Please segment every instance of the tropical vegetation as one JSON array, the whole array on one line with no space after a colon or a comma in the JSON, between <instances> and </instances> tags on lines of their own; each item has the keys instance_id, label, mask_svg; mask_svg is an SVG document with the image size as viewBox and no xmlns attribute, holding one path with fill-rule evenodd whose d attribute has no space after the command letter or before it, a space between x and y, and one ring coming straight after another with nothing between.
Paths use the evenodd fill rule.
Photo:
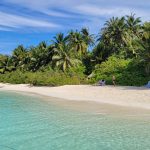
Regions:
<instances>
[{"instance_id":1,"label":"tropical vegetation","mask_svg":"<svg viewBox=\"0 0 150 150\"><path fill-rule=\"evenodd\" d=\"M105 23L103 28L100 31L98 35L90 34L88 29L86 28L81 29L81 31L76 30L74 31L72 30L66 35L62 33L58 33L48 45L46 42L42 42L37 46L32 46L26 49L23 45L19 45L16 49L14 49L11 55L6 55L0 54L0 82L17 83L29 83L35 85L45 85L52 86L68 84L83 84L94 83L101 79L105 79L107 84L112 84L111 79L114 74L116 77L116 81L118 85L136 85L140 86L146 84L147 81L150 80L150 22L142 22L141 18L137 17L133 14L121 17L113 17Z\"/></svg>"}]
</instances>

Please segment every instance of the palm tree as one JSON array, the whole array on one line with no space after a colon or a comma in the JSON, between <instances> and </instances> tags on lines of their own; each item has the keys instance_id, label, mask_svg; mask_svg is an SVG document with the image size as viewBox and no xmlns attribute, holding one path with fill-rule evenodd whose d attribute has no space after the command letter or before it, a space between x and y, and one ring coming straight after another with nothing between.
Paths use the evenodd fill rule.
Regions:
<instances>
[{"instance_id":1,"label":"palm tree","mask_svg":"<svg viewBox=\"0 0 150 150\"><path fill-rule=\"evenodd\" d=\"M145 69L147 74L150 74L150 22L146 22L143 26L143 30L144 30L142 37L142 41L141 39L139 42L141 46L140 49L141 47L141 53L140 55L142 60L145 64Z\"/></svg>"},{"instance_id":2,"label":"palm tree","mask_svg":"<svg viewBox=\"0 0 150 150\"><path fill-rule=\"evenodd\" d=\"M93 49L92 54L93 58L92 56L91 63L92 61L95 65L98 64L99 64L106 60L112 53L111 49L109 47L105 46L105 45L102 40L101 42L99 42L97 46Z\"/></svg>"},{"instance_id":3,"label":"palm tree","mask_svg":"<svg viewBox=\"0 0 150 150\"><path fill-rule=\"evenodd\" d=\"M73 52L78 52L79 55L81 56L81 55L86 53L87 51L87 44L83 38L82 34L80 32L76 31L77 32L70 31L69 36L68 34L68 39L70 47L73 47L71 48L75 51Z\"/></svg>"},{"instance_id":4,"label":"palm tree","mask_svg":"<svg viewBox=\"0 0 150 150\"><path fill-rule=\"evenodd\" d=\"M141 21L139 17L137 18L135 18L135 14L131 14L129 17L127 14L126 19L125 17L127 31L125 35L124 40L126 44L128 52L131 53L130 56L133 57L133 56L138 57L139 51L139 44L138 42L141 38L143 30L142 29L141 25Z\"/></svg>"},{"instance_id":5,"label":"palm tree","mask_svg":"<svg viewBox=\"0 0 150 150\"><path fill-rule=\"evenodd\" d=\"M69 45L62 44L62 45L57 48L54 48L54 56L52 58L53 64L57 67L64 71L64 72L68 69L72 67L74 67L78 66L81 62L81 61L75 58L72 54L70 50L70 49Z\"/></svg>"},{"instance_id":6,"label":"palm tree","mask_svg":"<svg viewBox=\"0 0 150 150\"><path fill-rule=\"evenodd\" d=\"M116 17L115 19L114 17L110 19L110 20L105 23L105 26L102 30L102 34L98 40L102 40L107 47L111 47L110 48L112 52L113 53L117 53L123 48L125 44L124 40L124 36L126 32L125 18L124 17L120 18Z\"/></svg>"},{"instance_id":7,"label":"palm tree","mask_svg":"<svg viewBox=\"0 0 150 150\"><path fill-rule=\"evenodd\" d=\"M12 61L11 57L7 56L0 55L0 73L2 73L2 74L6 72L7 71L11 71L15 70L15 68Z\"/></svg>"},{"instance_id":8,"label":"palm tree","mask_svg":"<svg viewBox=\"0 0 150 150\"><path fill-rule=\"evenodd\" d=\"M17 66L21 68L22 68L25 66L23 65L27 63L27 52L25 48L21 45L19 45L13 52L12 57L15 67L17 67Z\"/></svg>"},{"instance_id":9,"label":"palm tree","mask_svg":"<svg viewBox=\"0 0 150 150\"><path fill-rule=\"evenodd\" d=\"M44 41L42 41L38 46L39 49L44 50L47 48L47 43Z\"/></svg>"},{"instance_id":10,"label":"palm tree","mask_svg":"<svg viewBox=\"0 0 150 150\"><path fill-rule=\"evenodd\" d=\"M68 38L69 37L65 37L63 33L58 33L54 38L54 40L52 40L52 44L56 47L62 46L61 45L66 43Z\"/></svg>"},{"instance_id":11,"label":"palm tree","mask_svg":"<svg viewBox=\"0 0 150 150\"><path fill-rule=\"evenodd\" d=\"M94 44L94 35L90 35L89 30L86 28L82 28L81 32L84 40L86 41L84 42L88 45L86 46L93 46Z\"/></svg>"},{"instance_id":12,"label":"palm tree","mask_svg":"<svg viewBox=\"0 0 150 150\"><path fill-rule=\"evenodd\" d=\"M134 14L129 15L131 16L127 15L125 21L126 19L126 24L129 31L130 29L130 32L134 33L135 35L139 35L138 34L140 30L139 30L141 26L141 21L140 17L136 18L135 19L135 14Z\"/></svg>"},{"instance_id":13,"label":"palm tree","mask_svg":"<svg viewBox=\"0 0 150 150\"><path fill-rule=\"evenodd\" d=\"M41 67L44 66L49 65L47 64L51 63L53 54L53 47L55 46L51 45L47 46L46 42L41 42L38 46L34 47L30 47L28 52L29 60L28 65L26 67L27 70L36 71Z\"/></svg>"},{"instance_id":14,"label":"palm tree","mask_svg":"<svg viewBox=\"0 0 150 150\"><path fill-rule=\"evenodd\" d=\"M38 58L39 66L39 67L42 66L48 65L47 64L49 61L50 60L49 53L50 48L48 48L46 42L45 43L44 41L40 43L36 49L36 55L37 53L36 58L37 60Z\"/></svg>"},{"instance_id":15,"label":"palm tree","mask_svg":"<svg viewBox=\"0 0 150 150\"><path fill-rule=\"evenodd\" d=\"M34 71L36 71L40 66L40 57L38 57L42 55L40 52L38 47L30 47L29 54L30 61L29 62L27 68L27 70Z\"/></svg>"}]
</instances>

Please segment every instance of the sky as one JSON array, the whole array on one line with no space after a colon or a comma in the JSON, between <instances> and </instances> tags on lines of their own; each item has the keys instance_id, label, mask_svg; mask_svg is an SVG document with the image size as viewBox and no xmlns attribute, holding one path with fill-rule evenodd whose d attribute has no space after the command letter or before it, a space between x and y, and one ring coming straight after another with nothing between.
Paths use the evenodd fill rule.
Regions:
<instances>
[{"instance_id":1,"label":"sky","mask_svg":"<svg viewBox=\"0 0 150 150\"><path fill-rule=\"evenodd\" d=\"M63 0L59 1L53 0L0 0L0 53L7 54L11 54L12 50L19 45L22 44L27 48L32 45L36 45L42 41L46 41L48 44L56 34L61 32L66 33L71 29L76 30L76 29L80 30L83 26L89 28L90 33L98 34L100 31L106 20L110 19L112 16L119 17L125 15L130 15L131 13L135 13L137 17L141 17L143 21L150 21L150 0Z\"/></svg>"}]
</instances>

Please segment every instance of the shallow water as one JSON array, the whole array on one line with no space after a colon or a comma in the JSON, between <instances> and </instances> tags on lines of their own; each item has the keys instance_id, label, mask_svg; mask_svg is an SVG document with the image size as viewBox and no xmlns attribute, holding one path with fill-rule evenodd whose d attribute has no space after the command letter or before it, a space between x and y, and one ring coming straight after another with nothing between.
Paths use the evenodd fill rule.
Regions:
<instances>
[{"instance_id":1,"label":"shallow water","mask_svg":"<svg viewBox=\"0 0 150 150\"><path fill-rule=\"evenodd\" d=\"M1 90L0 95L0 150L63 150L150 150L150 119L137 119L139 118L133 119L122 117L117 117L114 115L109 115L97 113L93 113L84 111L79 111L58 105L55 105L54 103L42 100L40 97L36 96L26 95L22 95L17 93L9 92L2 92Z\"/></svg>"}]
</instances>

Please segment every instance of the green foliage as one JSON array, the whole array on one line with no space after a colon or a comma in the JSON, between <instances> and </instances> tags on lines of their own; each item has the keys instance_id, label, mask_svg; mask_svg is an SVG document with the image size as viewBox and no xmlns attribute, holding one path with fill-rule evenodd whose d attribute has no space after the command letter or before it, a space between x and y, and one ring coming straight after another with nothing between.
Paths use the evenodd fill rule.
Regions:
<instances>
[{"instance_id":1,"label":"green foliage","mask_svg":"<svg viewBox=\"0 0 150 150\"><path fill-rule=\"evenodd\" d=\"M116 80L118 85L144 85L150 78L150 22L146 22L142 24L140 18L136 18L134 14L128 16L118 17L113 17L104 24L104 28L102 28L97 42L95 42L94 35L90 34L88 28L82 28L81 31L76 30L76 31L71 30L67 35L60 33L56 35L49 46L46 42L42 42L38 45L34 47L25 48L21 45L14 49L11 56L0 55L0 82L19 83L29 83L35 85L43 85L54 86L68 84L93 83L100 79L105 79L107 82L107 84L112 84L112 75L116 75ZM87 49L92 47L90 46L94 46L91 52ZM86 81L86 75L92 79Z\"/></svg>"},{"instance_id":2,"label":"green foliage","mask_svg":"<svg viewBox=\"0 0 150 150\"><path fill-rule=\"evenodd\" d=\"M59 68L65 72L66 70L72 67L78 67L79 64L82 64L82 62L78 59L73 56L72 55L71 51L69 51L70 49L69 45L61 44L58 48L54 48L54 54L52 58L52 61L55 66L55 67Z\"/></svg>"},{"instance_id":3,"label":"green foliage","mask_svg":"<svg viewBox=\"0 0 150 150\"><path fill-rule=\"evenodd\" d=\"M118 18L119 17L113 17L105 23L104 28L103 27L100 34L100 38L98 39L99 43L97 48L96 46L97 51L101 54L100 57L103 56L104 58L103 60L105 60L105 58L111 56L113 54L117 54L122 55L126 58L130 58L137 57L139 53L139 42L136 41L141 40L140 38L143 31L141 22L140 18L135 18L135 15L133 14L129 15L131 16L126 16Z\"/></svg>"},{"instance_id":4,"label":"green foliage","mask_svg":"<svg viewBox=\"0 0 150 150\"><path fill-rule=\"evenodd\" d=\"M75 73L70 74L70 72L66 73L58 71L54 71L54 70L49 71L45 70L46 71L30 72L23 72L19 70L13 72L9 72L5 74L0 74L0 82L7 83L17 84L21 84L25 83L26 84L36 85L45 86L43 85L50 86L56 86L74 84L82 84L86 83L85 77L82 73L82 76L81 76L74 72Z\"/></svg>"},{"instance_id":5,"label":"green foliage","mask_svg":"<svg viewBox=\"0 0 150 150\"><path fill-rule=\"evenodd\" d=\"M95 77L94 75L95 82L101 79L105 79L107 84L112 84L112 76L114 75L116 78L116 83L119 85L123 85L140 86L146 84L149 79L150 81L150 76L146 76L144 72L143 64L141 64L137 63L134 59L129 59L125 60L116 56L111 56L107 61L102 63L102 64L96 66L96 67L93 73L94 73Z\"/></svg>"},{"instance_id":6,"label":"green foliage","mask_svg":"<svg viewBox=\"0 0 150 150\"><path fill-rule=\"evenodd\" d=\"M68 43L69 41L68 46L69 44L72 48L70 49L73 50L75 52L77 52L77 55L81 56L87 53L88 44L89 46L93 41L92 37L89 33L87 29L82 29L81 32L76 31L74 32L75 31L70 31L68 37Z\"/></svg>"},{"instance_id":7,"label":"green foliage","mask_svg":"<svg viewBox=\"0 0 150 150\"><path fill-rule=\"evenodd\" d=\"M92 57L92 53L88 52L87 54L82 57L82 60L83 64L85 67L84 73L87 75L89 75L92 71L94 67L95 63L95 62L92 61L93 55Z\"/></svg>"}]
</instances>

